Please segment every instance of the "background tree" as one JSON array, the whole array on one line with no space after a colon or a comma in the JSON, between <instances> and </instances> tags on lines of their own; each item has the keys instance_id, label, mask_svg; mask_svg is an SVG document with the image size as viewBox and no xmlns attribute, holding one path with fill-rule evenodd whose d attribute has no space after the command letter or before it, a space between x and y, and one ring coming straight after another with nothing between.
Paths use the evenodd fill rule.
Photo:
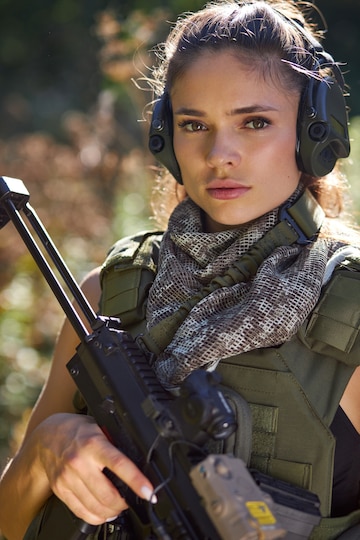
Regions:
<instances>
[{"instance_id":1,"label":"background tree","mask_svg":"<svg viewBox=\"0 0 360 540\"><path fill-rule=\"evenodd\" d=\"M116 3L111 1L37 0L0 0L0 174L21 178L30 192L33 205L77 279L81 279L88 270L101 262L112 242L120 236L154 226L149 217L149 191L154 163L147 149L146 105L151 99L150 93L139 90L133 82L152 62L151 48L166 36L169 26L179 13L201 7L203 0L126 0ZM0 466L20 441L25 420L38 394L47 372L55 338L64 315L12 225L8 224L0 232ZM348 62L347 80L351 88L350 100L353 142L353 162L346 165L355 200L360 154L358 143L360 136L359 63L357 57L359 38L356 23L360 17L360 3L356 0L317 0L317 5L325 14L331 31L325 42L326 48L339 60Z\"/></svg>"}]
</instances>

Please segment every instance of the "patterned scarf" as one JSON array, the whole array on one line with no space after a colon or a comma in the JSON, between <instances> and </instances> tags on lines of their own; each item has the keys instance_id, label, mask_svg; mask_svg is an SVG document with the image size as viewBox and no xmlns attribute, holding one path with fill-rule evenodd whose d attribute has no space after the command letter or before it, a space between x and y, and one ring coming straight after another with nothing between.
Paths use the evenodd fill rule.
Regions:
<instances>
[{"instance_id":1,"label":"patterned scarf","mask_svg":"<svg viewBox=\"0 0 360 540\"><path fill-rule=\"evenodd\" d=\"M320 294L327 261L333 251L326 240L319 239L310 246L282 246L276 249L260 266L256 274L250 281L216 289L197 303L177 330L171 342L157 358L153 367L164 386L178 385L193 370L200 367L213 370L221 359L255 349L278 345L290 339L296 332L317 303ZM223 275L231 264L239 259L256 242L278 222L278 209L273 210L256 220L238 228L216 233L202 233L201 210L189 198L177 206L170 218L168 228L163 238L160 250L158 272L149 295L147 310L148 329L178 310L181 305L217 276ZM289 199L294 200L299 190Z\"/></svg>"}]
</instances>

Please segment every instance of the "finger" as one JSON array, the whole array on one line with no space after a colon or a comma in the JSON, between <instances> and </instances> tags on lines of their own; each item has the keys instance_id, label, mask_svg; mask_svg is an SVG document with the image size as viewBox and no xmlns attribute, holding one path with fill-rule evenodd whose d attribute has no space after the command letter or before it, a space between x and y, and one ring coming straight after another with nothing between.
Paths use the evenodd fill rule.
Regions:
<instances>
[{"instance_id":1,"label":"finger","mask_svg":"<svg viewBox=\"0 0 360 540\"><path fill-rule=\"evenodd\" d=\"M118 515L127 508L126 502L122 499L117 491L103 475L98 482L99 489L93 493L88 484L78 477L72 477L71 487L67 488L64 487L64 480L60 487L54 486L54 492L70 509L79 518L93 525L98 525Z\"/></svg>"},{"instance_id":2,"label":"finger","mask_svg":"<svg viewBox=\"0 0 360 540\"><path fill-rule=\"evenodd\" d=\"M102 471L107 468L134 491L140 497L150 501L155 502L154 489L150 481L131 460L108 440L97 425L93 434L84 441L82 451L86 453L88 457L90 456L98 470ZM81 456L85 454L79 454L71 457L76 459L73 464L77 472L83 468L82 474L84 478L87 476L87 470L82 467ZM92 483L92 490L98 492L99 486L97 478L96 484ZM79 462L75 462L79 458Z\"/></svg>"},{"instance_id":3,"label":"finger","mask_svg":"<svg viewBox=\"0 0 360 540\"><path fill-rule=\"evenodd\" d=\"M101 522L112 516L117 515L127 507L126 503L110 480L102 473L103 463L110 449L111 452L118 451L104 438L103 433L90 437L83 446L84 453L75 451L70 446L64 453L64 459L52 474L52 488L54 492L75 514L84 519L84 511L89 512L92 517L92 524L94 518Z\"/></svg>"},{"instance_id":4,"label":"finger","mask_svg":"<svg viewBox=\"0 0 360 540\"><path fill-rule=\"evenodd\" d=\"M136 493L140 497L149 501L155 502L154 488L149 480L131 460L124 454L114 447L107 454L107 460L105 466Z\"/></svg>"}]
</instances>

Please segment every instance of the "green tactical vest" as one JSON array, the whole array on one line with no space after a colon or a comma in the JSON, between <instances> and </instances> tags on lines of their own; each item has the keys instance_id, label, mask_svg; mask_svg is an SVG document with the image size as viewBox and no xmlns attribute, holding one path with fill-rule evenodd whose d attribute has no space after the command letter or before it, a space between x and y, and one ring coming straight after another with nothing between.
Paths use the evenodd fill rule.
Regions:
<instances>
[{"instance_id":1,"label":"green tactical vest","mask_svg":"<svg viewBox=\"0 0 360 540\"><path fill-rule=\"evenodd\" d=\"M249 466L277 478L300 486L317 494L321 502L322 519L311 535L311 540L335 540L344 531L360 522L360 510L348 516L337 518L330 518L335 440L329 428L333 419L343 392L356 366L360 365L360 259L343 262L336 270L326 286L315 309L294 338L280 346L255 350L222 360L217 369L221 375L223 384L242 396L249 404L251 412L251 436L252 442ZM135 337L144 329L147 295L156 273L156 264L162 232L150 232L118 241L108 255L101 272L102 295L99 309L103 315L120 317L125 328ZM231 450L238 456L241 445L240 435Z\"/></svg>"}]
</instances>

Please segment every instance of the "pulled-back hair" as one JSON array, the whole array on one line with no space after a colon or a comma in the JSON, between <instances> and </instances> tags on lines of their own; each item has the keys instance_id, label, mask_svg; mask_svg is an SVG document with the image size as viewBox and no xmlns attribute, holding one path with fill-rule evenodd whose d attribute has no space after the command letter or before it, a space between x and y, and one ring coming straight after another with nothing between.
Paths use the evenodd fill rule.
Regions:
<instances>
[{"instance_id":1,"label":"pulled-back hair","mask_svg":"<svg viewBox=\"0 0 360 540\"><path fill-rule=\"evenodd\" d=\"M156 91L160 96L165 87L171 89L176 79L180 77L202 50L217 52L225 49L236 51L241 60L252 66L255 60L255 68L263 71L264 75L272 74L272 70L276 61L276 73L280 70L285 79L284 83L287 89L300 89L306 84L306 75L313 75L314 58L310 44L299 30L297 24L305 28L306 23L301 13L289 2L280 1L271 3L260 0L252 2L224 0L219 2L210 2L203 10L180 17L160 50L161 63L155 71ZM297 25L291 24L291 20L295 20ZM309 26L306 31L311 32Z\"/></svg>"},{"instance_id":2,"label":"pulled-back hair","mask_svg":"<svg viewBox=\"0 0 360 540\"><path fill-rule=\"evenodd\" d=\"M165 89L169 92L178 78L182 76L191 64L203 51L216 53L227 50L238 57L240 61L266 78L274 80L283 91L302 93L310 77L323 78L329 74L328 65L323 68L319 65L314 48L314 41L321 38L314 25L308 23L305 17L311 6L308 2L303 4L304 10L300 10L300 4L290 0L219 0L210 2L202 9L194 13L187 13L180 17L170 32L166 41L158 48L157 52L160 62L154 69L151 84L156 96L160 96ZM327 215L334 217L339 215L343 207L342 191L344 180L339 172L335 171L321 179L303 173L302 182L308 186L322 205ZM160 178L161 197L164 198L166 174Z\"/></svg>"}]
</instances>

